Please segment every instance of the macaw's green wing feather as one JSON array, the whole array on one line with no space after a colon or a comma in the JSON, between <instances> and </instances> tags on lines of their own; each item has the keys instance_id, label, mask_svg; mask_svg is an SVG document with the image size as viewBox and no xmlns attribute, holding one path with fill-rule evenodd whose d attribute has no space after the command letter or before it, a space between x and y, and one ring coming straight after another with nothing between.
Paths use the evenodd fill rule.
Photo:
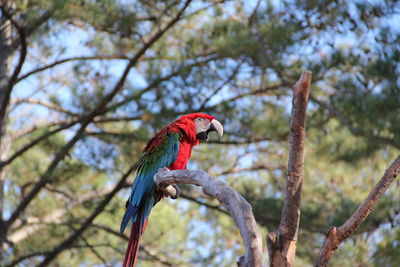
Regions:
<instances>
[{"instance_id":1,"label":"macaw's green wing feather","mask_svg":"<svg viewBox=\"0 0 400 267\"><path fill-rule=\"evenodd\" d=\"M158 169L170 166L177 158L180 145L180 136L179 132L168 132L166 127L160 133L149 142L144 151L141 159L138 164L136 177L131 188L131 193L125 214L122 221L120 231L122 233L131 219L135 222L140 208L142 212L140 220L144 222L157 200L157 195L155 191L155 184L153 178Z\"/></svg>"}]
</instances>

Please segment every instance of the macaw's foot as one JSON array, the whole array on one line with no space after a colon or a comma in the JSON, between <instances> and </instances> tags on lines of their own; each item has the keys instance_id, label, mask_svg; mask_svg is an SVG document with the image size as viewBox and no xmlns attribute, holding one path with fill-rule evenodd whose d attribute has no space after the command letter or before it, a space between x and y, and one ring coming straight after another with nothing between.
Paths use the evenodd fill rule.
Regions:
<instances>
[{"instance_id":1,"label":"macaw's foot","mask_svg":"<svg viewBox=\"0 0 400 267\"><path fill-rule=\"evenodd\" d=\"M179 196L180 190L178 186L176 185L169 185L166 187L159 186L158 189L159 193L165 197L169 197L173 199L177 199Z\"/></svg>"}]
</instances>

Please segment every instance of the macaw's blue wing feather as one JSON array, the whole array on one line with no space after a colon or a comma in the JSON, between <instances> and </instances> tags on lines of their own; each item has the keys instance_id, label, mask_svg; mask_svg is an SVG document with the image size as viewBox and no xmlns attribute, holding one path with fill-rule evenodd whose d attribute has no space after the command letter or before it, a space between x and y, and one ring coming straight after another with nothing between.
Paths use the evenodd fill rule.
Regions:
<instances>
[{"instance_id":1,"label":"macaw's blue wing feather","mask_svg":"<svg viewBox=\"0 0 400 267\"><path fill-rule=\"evenodd\" d=\"M149 142L138 165L136 178L131 188L131 193L125 214L121 223L120 230L122 234L130 220L134 223L139 219L141 224L140 231L152 208L158 200L158 197L156 193L156 187L153 178L158 169L170 166L171 164L175 162L178 155L180 144L179 140L180 136L178 132L166 133L159 132L161 134ZM139 212L141 216L138 218Z\"/></svg>"}]
</instances>

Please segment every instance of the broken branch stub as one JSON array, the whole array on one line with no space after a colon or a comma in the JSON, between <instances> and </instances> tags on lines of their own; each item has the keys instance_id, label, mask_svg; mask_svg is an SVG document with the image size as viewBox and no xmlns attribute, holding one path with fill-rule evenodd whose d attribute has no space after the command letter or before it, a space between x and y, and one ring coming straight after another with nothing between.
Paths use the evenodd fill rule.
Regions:
<instances>
[{"instance_id":1,"label":"broken branch stub","mask_svg":"<svg viewBox=\"0 0 400 267\"><path fill-rule=\"evenodd\" d=\"M267 237L267 244L270 261L270 266L294 266L295 255L297 244L297 240L300 218L300 210L302 183L303 183L304 163L305 132L306 126L306 116L309 93L312 75L310 71L303 71L302 75L292 88L293 92L290 131L290 144L289 151L288 170L285 196L281 219L278 231L269 233Z\"/></svg>"},{"instance_id":2,"label":"broken branch stub","mask_svg":"<svg viewBox=\"0 0 400 267\"><path fill-rule=\"evenodd\" d=\"M262 239L253 214L251 205L239 194L228 185L227 184L212 177L202 171L182 170L177 170L159 169L159 170L154 177L158 190L162 191L166 196L170 196L170 190L165 190L169 185L178 184L193 184L198 186L202 186L203 191L206 195L217 198L222 205L226 209L233 219L239 229L245 248L245 255L240 257L238 261L238 266L243 267L258 267L262 265Z\"/></svg>"}]
</instances>

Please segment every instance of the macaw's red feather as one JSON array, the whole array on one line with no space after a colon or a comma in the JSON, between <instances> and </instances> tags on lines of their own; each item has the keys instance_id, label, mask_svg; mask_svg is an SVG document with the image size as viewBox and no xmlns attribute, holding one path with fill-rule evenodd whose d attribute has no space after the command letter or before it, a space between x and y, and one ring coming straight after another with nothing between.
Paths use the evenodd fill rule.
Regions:
<instances>
[{"instance_id":1,"label":"macaw's red feather","mask_svg":"<svg viewBox=\"0 0 400 267\"><path fill-rule=\"evenodd\" d=\"M180 146L177 159L172 165L168 166L169 169L174 170L179 170L186 169L187 163L191 156L192 147L198 144L199 142L196 137L196 129L194 119L198 117L209 119L210 121L214 119L214 117L206 114L200 113L195 113L182 116L172 123L161 130L148 144L144 150L146 152L154 150L164 141L164 136L172 133L177 132L181 134L180 142Z\"/></svg>"},{"instance_id":2,"label":"macaw's red feather","mask_svg":"<svg viewBox=\"0 0 400 267\"><path fill-rule=\"evenodd\" d=\"M140 229L140 220L137 220L132 226L130 237L125 257L123 264L123 267L133 267L135 264L138 256L139 246L141 239L143 233L146 227L148 222L148 218L147 218L144 223L142 229Z\"/></svg>"}]
</instances>

